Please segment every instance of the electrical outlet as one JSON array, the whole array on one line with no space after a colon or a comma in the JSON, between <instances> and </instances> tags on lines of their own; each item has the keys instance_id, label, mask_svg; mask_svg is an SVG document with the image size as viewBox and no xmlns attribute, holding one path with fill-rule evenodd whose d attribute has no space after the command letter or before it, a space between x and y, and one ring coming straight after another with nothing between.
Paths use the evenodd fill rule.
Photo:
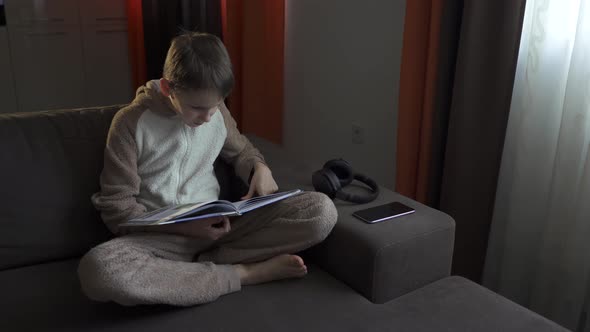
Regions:
<instances>
[{"instance_id":1,"label":"electrical outlet","mask_svg":"<svg viewBox=\"0 0 590 332\"><path fill-rule=\"evenodd\" d=\"M364 144L364 138L365 140L364 134L364 130L360 125L356 124L352 124L352 143L355 144Z\"/></svg>"}]
</instances>

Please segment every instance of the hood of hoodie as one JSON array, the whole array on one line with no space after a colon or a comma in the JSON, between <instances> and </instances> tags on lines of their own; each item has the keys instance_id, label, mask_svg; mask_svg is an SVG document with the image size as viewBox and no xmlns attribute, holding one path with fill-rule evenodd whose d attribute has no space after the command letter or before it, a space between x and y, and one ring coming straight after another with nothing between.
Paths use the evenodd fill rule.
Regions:
<instances>
[{"instance_id":1,"label":"hood of hoodie","mask_svg":"<svg viewBox=\"0 0 590 332\"><path fill-rule=\"evenodd\" d=\"M179 116L175 110L169 98L162 94L160 85L159 80L151 80L144 85L138 88L136 92L136 96L132 103L134 104L141 105L155 112L158 112L171 117Z\"/></svg>"}]
</instances>

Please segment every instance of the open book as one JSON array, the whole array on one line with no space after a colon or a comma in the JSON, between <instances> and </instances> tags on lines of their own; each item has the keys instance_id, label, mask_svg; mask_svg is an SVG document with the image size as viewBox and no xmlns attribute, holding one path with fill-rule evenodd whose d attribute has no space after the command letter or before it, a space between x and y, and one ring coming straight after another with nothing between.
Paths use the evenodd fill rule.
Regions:
<instances>
[{"instance_id":1,"label":"open book","mask_svg":"<svg viewBox=\"0 0 590 332\"><path fill-rule=\"evenodd\" d=\"M175 205L169 206L152 211L123 223L118 226L140 226L161 225L181 222L220 216L239 216L245 213L276 202L297 195L303 191L299 189L289 191L276 193L268 195L250 198L251 199L235 202L231 202L224 200L217 200L198 203L194 203Z\"/></svg>"}]
</instances>

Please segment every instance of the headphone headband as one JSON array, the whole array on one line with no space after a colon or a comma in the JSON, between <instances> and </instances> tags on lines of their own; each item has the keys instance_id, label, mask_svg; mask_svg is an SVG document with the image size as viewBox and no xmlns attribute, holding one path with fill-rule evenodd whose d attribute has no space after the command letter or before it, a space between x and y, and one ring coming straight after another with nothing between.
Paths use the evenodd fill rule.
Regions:
<instances>
[{"instance_id":1,"label":"headphone headband","mask_svg":"<svg viewBox=\"0 0 590 332\"><path fill-rule=\"evenodd\" d=\"M332 199L336 198L359 204L367 203L377 198L379 194L379 187L375 181L369 177L359 173L355 173L349 163L342 159L334 159L325 163L323 168L313 173L312 178L313 185L316 190L327 195ZM342 188L350 184L354 179L363 183L371 189L365 194L360 194L343 191Z\"/></svg>"},{"instance_id":2,"label":"headphone headband","mask_svg":"<svg viewBox=\"0 0 590 332\"><path fill-rule=\"evenodd\" d=\"M379 187L376 182L367 176L362 174L356 173L354 175L354 180L361 182L370 188L367 194L358 194L347 192L341 189L336 193L335 197L343 200L348 201L359 204L362 204L370 202L374 200L378 197L379 193Z\"/></svg>"}]
</instances>

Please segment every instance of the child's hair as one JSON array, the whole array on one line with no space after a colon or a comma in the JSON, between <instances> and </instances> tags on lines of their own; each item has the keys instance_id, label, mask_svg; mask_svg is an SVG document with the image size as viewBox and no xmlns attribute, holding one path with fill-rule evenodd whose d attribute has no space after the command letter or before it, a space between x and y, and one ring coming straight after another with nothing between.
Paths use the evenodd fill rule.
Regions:
<instances>
[{"instance_id":1,"label":"child's hair","mask_svg":"<svg viewBox=\"0 0 590 332\"><path fill-rule=\"evenodd\" d=\"M231 62L226 49L221 40L217 37L208 33L190 32L186 32L173 39L167 54L164 66L163 77L170 82L170 86L172 90L190 90L213 89L219 92L224 98L228 96L234 84L234 79Z\"/></svg>"}]
</instances>

